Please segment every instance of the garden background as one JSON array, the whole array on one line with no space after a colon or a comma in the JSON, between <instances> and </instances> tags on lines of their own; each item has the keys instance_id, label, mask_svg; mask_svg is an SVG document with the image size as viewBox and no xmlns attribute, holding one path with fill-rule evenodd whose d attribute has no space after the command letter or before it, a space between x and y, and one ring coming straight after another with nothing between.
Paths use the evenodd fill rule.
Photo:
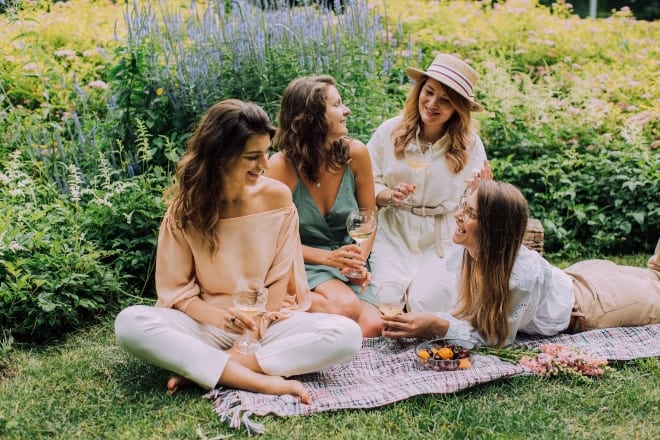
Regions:
<instances>
[{"instance_id":1,"label":"garden background","mask_svg":"<svg viewBox=\"0 0 660 440\"><path fill-rule=\"evenodd\" d=\"M219 99L236 97L260 103L275 120L280 94L290 79L303 74L330 73L338 79L342 96L352 111L348 130L365 143L379 122L398 113L410 85L405 75L405 66L425 67L439 51L453 53L469 61L481 74L476 95L487 111L475 115L497 178L519 185L530 200L531 215L544 222L546 255L560 267L582 258L616 255L617 261L642 266L660 235L660 95L658 84L660 27L657 21L639 21L627 7L599 19L579 18L565 1L546 6L533 1L346 1L332 12L313 5L264 11L244 1L145 1L73 0L66 2L0 0L0 375L0 438L197 438L227 431L195 389L173 397L162 395L166 374L124 356L112 337L112 316L123 306L138 302L153 303L153 262L156 231L165 207L160 195L169 184L190 129L202 111ZM453 438L495 436L599 437L608 436L658 437L658 362L651 359L621 364L618 377L585 384L518 378L450 396L420 397L375 411L342 412L303 419L272 420L267 424L270 434L304 438L422 437L429 429ZM590 416L593 409L604 411L599 417Z\"/></svg>"}]
</instances>

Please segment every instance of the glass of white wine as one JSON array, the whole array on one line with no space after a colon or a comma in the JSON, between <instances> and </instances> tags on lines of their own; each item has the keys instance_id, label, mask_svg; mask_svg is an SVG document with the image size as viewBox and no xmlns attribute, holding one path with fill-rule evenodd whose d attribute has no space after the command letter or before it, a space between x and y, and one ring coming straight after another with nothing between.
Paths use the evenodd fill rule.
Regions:
<instances>
[{"instance_id":1,"label":"glass of white wine","mask_svg":"<svg viewBox=\"0 0 660 440\"><path fill-rule=\"evenodd\" d=\"M375 211L362 208L350 213L347 218L346 221L347 232L356 243L359 246L371 236L376 229L376 215ZM348 271L345 276L355 278L363 276L361 272L357 271Z\"/></svg>"},{"instance_id":2,"label":"glass of white wine","mask_svg":"<svg viewBox=\"0 0 660 440\"><path fill-rule=\"evenodd\" d=\"M428 167L432 160L432 144L428 142L414 141L409 144L404 151L406 162L409 167L413 169L413 175L416 175L419 170L422 170ZM415 200L412 194L408 196L408 203L414 204Z\"/></svg>"},{"instance_id":3,"label":"glass of white wine","mask_svg":"<svg viewBox=\"0 0 660 440\"><path fill-rule=\"evenodd\" d=\"M253 318L265 312L268 294L268 290L264 285L262 280L258 278L243 278L238 281L232 297L234 307ZM252 332L246 328L244 333L239 337L235 343L234 347L236 351L242 354L248 354L253 353L259 349L261 345L259 341L254 338Z\"/></svg>"},{"instance_id":4,"label":"glass of white wine","mask_svg":"<svg viewBox=\"0 0 660 440\"><path fill-rule=\"evenodd\" d=\"M375 292L376 305L385 317L395 316L403 313L406 301L405 294L406 287L402 284L391 282L379 284ZM385 339L381 347L386 350L393 351L398 349L398 342L393 339Z\"/></svg>"},{"instance_id":5,"label":"glass of white wine","mask_svg":"<svg viewBox=\"0 0 660 440\"><path fill-rule=\"evenodd\" d=\"M396 283L383 283L378 286L375 293L378 309L386 316L392 316L403 313L405 305L405 288L403 285Z\"/></svg>"}]
</instances>

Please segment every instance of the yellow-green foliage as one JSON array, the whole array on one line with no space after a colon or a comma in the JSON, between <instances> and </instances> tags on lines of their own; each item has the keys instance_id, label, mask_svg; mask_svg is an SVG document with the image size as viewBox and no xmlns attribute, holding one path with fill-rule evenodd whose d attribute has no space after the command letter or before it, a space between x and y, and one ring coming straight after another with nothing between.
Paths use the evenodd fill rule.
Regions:
<instances>
[{"instance_id":1,"label":"yellow-green foliage","mask_svg":"<svg viewBox=\"0 0 660 440\"><path fill-rule=\"evenodd\" d=\"M108 1L74 0L49 4L42 2L23 2L23 10L10 11L0 17L0 86L4 86L13 106L39 109L44 115L50 114L63 118L67 117L76 95L88 94L101 101L106 85L104 78L107 64L111 61L110 55L116 42L114 37L115 23L119 23L118 33L121 38L121 6Z\"/></svg>"},{"instance_id":2,"label":"yellow-green foliage","mask_svg":"<svg viewBox=\"0 0 660 440\"><path fill-rule=\"evenodd\" d=\"M636 21L628 11L620 11L607 19L582 19L570 13L570 6L560 2L551 9L540 5L534 0L513 0L497 3L470 1L430 1L399 0L386 2L387 13L392 17L401 17L405 29L411 32L415 46L425 49L424 66L439 52L455 53L472 62L481 75L478 93L487 110L481 118L486 120L501 115L497 122L522 124L531 132L551 129L558 135L557 128L579 125L601 133L601 144L619 136L630 145L657 148L660 142L660 92L658 81L660 22ZM574 143L578 134L573 131L560 141Z\"/></svg>"}]
</instances>

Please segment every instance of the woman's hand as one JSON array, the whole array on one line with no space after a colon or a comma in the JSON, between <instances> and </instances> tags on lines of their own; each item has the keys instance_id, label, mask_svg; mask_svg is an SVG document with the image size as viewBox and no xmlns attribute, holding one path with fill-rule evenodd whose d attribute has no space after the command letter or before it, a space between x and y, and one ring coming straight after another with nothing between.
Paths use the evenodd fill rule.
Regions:
<instances>
[{"instance_id":1,"label":"woman's hand","mask_svg":"<svg viewBox=\"0 0 660 440\"><path fill-rule=\"evenodd\" d=\"M364 266L360 271L363 275L360 277L355 277L349 276L345 273L345 270L340 270L341 273L348 277L350 283L354 285L360 286L360 292L363 293L371 281L371 273Z\"/></svg>"},{"instance_id":2,"label":"woman's hand","mask_svg":"<svg viewBox=\"0 0 660 440\"><path fill-rule=\"evenodd\" d=\"M394 188L381 191L382 192L378 194L383 194L385 200L383 201L382 206L400 206L407 197L414 193L416 189L416 185L410 184L403 182L399 182Z\"/></svg>"},{"instance_id":3,"label":"woman's hand","mask_svg":"<svg viewBox=\"0 0 660 440\"><path fill-rule=\"evenodd\" d=\"M493 178L492 170L488 161L484 159L483 167L479 170L474 170L473 177L465 180L469 187L471 191L476 191L480 180L492 180Z\"/></svg>"},{"instance_id":4,"label":"woman's hand","mask_svg":"<svg viewBox=\"0 0 660 440\"><path fill-rule=\"evenodd\" d=\"M328 252L324 265L340 269L340 271L353 270L358 271L365 270L365 259L359 246L355 244L349 244Z\"/></svg>"},{"instance_id":5,"label":"woman's hand","mask_svg":"<svg viewBox=\"0 0 660 440\"><path fill-rule=\"evenodd\" d=\"M424 338L428 339L446 335L449 322L430 313L422 312L411 312L392 316L383 316L383 331L382 335L389 338Z\"/></svg>"},{"instance_id":6,"label":"woman's hand","mask_svg":"<svg viewBox=\"0 0 660 440\"><path fill-rule=\"evenodd\" d=\"M221 323L223 326L223 330L230 333L241 334L247 329L253 332L257 327L252 317L244 313L241 310L231 307L222 311L223 314Z\"/></svg>"}]
</instances>

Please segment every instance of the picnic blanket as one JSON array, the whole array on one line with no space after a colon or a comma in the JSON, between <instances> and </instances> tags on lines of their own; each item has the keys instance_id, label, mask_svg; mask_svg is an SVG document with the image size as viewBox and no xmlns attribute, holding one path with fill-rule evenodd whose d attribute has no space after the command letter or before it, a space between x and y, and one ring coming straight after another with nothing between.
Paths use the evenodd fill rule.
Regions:
<instances>
[{"instance_id":1,"label":"picnic blanket","mask_svg":"<svg viewBox=\"0 0 660 440\"><path fill-rule=\"evenodd\" d=\"M214 411L234 429L244 425L250 432L261 433L265 431L263 426L250 418L255 415L297 416L332 410L379 407L417 395L451 393L483 383L523 374L531 374L525 367L504 361L495 356L477 355L473 357L472 368L464 370L437 372L423 369L416 361L415 347L421 341L415 340L390 341L384 338L364 339L362 348L351 361L316 373L296 376L310 392L312 404L303 404L291 395L274 396L227 388L217 387L204 396L214 401ZM660 324L640 327L624 327L595 330L572 335L563 334L548 338L542 337L520 336L512 347L538 348L541 344L556 343L582 350L596 357L612 360L627 360L644 357L660 356Z\"/></svg>"}]
</instances>

